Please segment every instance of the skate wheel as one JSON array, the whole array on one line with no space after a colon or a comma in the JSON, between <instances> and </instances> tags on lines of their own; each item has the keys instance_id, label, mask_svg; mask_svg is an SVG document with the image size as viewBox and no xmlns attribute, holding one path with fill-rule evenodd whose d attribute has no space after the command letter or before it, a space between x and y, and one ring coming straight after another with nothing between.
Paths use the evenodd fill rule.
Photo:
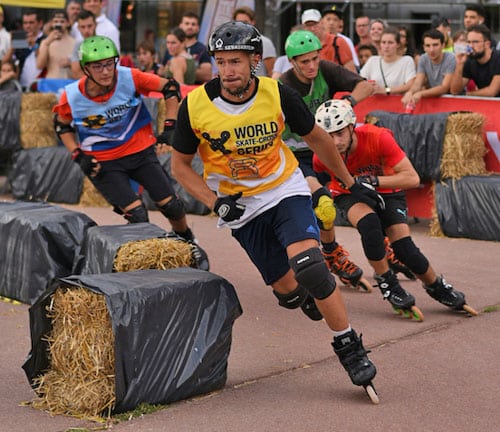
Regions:
<instances>
[{"instance_id":1,"label":"skate wheel","mask_svg":"<svg viewBox=\"0 0 500 432\"><path fill-rule=\"evenodd\" d=\"M415 320L420 322L424 320L424 316L421 310L416 306L412 306L411 308L411 312L412 316Z\"/></svg>"},{"instance_id":2,"label":"skate wheel","mask_svg":"<svg viewBox=\"0 0 500 432\"><path fill-rule=\"evenodd\" d=\"M468 313L472 316L477 316L478 314L478 313L475 309L470 306L466 304L463 305L463 310Z\"/></svg>"},{"instance_id":3,"label":"skate wheel","mask_svg":"<svg viewBox=\"0 0 500 432\"><path fill-rule=\"evenodd\" d=\"M359 289L367 293L371 293L372 291L372 287L370 283L365 278L361 278L358 283L358 285L357 285Z\"/></svg>"},{"instance_id":4,"label":"skate wheel","mask_svg":"<svg viewBox=\"0 0 500 432\"><path fill-rule=\"evenodd\" d=\"M378 395L375 390L372 384L367 384L369 385L365 386L365 390L370 399L372 403L377 405L380 401Z\"/></svg>"}]
</instances>

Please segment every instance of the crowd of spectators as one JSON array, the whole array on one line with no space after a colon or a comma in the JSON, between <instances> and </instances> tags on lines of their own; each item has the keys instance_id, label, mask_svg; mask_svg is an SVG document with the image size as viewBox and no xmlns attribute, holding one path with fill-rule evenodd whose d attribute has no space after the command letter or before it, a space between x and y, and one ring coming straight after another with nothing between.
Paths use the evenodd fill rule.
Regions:
<instances>
[{"instance_id":1,"label":"crowd of spectators","mask_svg":"<svg viewBox=\"0 0 500 432\"><path fill-rule=\"evenodd\" d=\"M390 26L386 19L361 15L355 18L353 40L343 34L345 6L329 5L322 10L310 9L303 11L300 21L290 32L302 29L309 30L319 38L322 44L320 58L339 64L369 80L378 94L401 94L403 104L418 103L421 97L433 97L445 94L478 95L498 97L500 93L500 62L497 44L486 24L486 12L480 4L465 5L461 28L452 33L450 21L445 17L434 18L421 40L416 40L409 25ZM0 60L13 68L15 77L1 80L17 80L24 91L34 90L36 81L41 78L78 79L83 76L78 57L78 49L84 39L93 35L109 36L120 51L120 31L103 12L103 0L68 0L65 10L53 10L50 19L44 22L38 9L22 9L22 31L8 31L4 26L4 11L0 5ZM195 12L185 12L176 27L171 29L163 42L164 52L159 52L158 42L153 31L146 28L143 39L138 42L135 52L122 57L121 64L134 67L166 77L175 77L181 84L201 84L210 80L215 70L206 46L198 40L201 19ZM263 35L264 53L257 74L278 78L293 65L286 55L279 56L271 39ZM255 25L255 12L246 6L234 9L232 18Z\"/></svg>"}]
</instances>

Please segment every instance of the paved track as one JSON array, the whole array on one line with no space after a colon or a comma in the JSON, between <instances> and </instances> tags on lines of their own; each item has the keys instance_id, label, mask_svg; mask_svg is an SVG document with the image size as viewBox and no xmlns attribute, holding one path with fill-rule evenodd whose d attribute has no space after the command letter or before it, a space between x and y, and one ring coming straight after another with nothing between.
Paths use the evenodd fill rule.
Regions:
<instances>
[{"instance_id":1,"label":"paved track","mask_svg":"<svg viewBox=\"0 0 500 432\"><path fill-rule=\"evenodd\" d=\"M213 216L189 216L197 237L210 256L212 271L228 279L236 288L244 313L235 323L226 387L219 392L174 404L158 412L112 426L113 431L166 431L185 432L253 431L257 432L352 431L491 431L500 430L500 345L499 340L500 312L483 313L474 318L451 312L428 297L419 284L402 278L403 286L414 294L426 320L419 323L393 315L388 304L382 300L379 291L365 294L342 287L353 327L363 334L364 344L372 350L371 357L379 370L375 383L382 403L372 406L361 388L352 386L330 347L331 336L324 322L311 322L299 311L288 311L280 308L270 290L262 284L259 274L227 230L217 230ZM30 346L28 306L0 302L1 343L0 358L0 431L46 432L65 431L71 428L96 428L98 424L69 417L50 415L21 404L33 399L34 395L21 368ZM429 237L427 222L412 225L414 240L429 258L434 267L459 289L466 293L469 304L481 311L486 307L500 304L500 243L460 239ZM369 281L373 282L368 264L363 257L357 232L352 228L338 227L336 236L350 250L352 257L364 270ZM124 223L112 210L64 206L85 213L101 225ZM166 221L156 212L151 213L152 222L167 229Z\"/></svg>"}]
</instances>

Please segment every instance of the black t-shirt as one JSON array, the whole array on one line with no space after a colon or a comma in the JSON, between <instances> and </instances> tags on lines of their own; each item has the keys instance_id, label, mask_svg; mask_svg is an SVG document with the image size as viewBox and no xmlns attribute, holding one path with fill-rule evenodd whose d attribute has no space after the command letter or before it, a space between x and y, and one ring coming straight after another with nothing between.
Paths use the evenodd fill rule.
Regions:
<instances>
[{"instance_id":1,"label":"black t-shirt","mask_svg":"<svg viewBox=\"0 0 500 432\"><path fill-rule=\"evenodd\" d=\"M358 83L359 82L365 79L359 75L348 70L344 67L326 60L320 60L319 68L324 78L329 90L328 94L332 97L336 92L351 92ZM309 94L311 88L311 84L301 82L294 73L292 69L289 69L281 75L279 79L283 83L288 85L298 91L301 96L303 97Z\"/></svg>"},{"instance_id":2,"label":"black t-shirt","mask_svg":"<svg viewBox=\"0 0 500 432\"><path fill-rule=\"evenodd\" d=\"M291 130L299 135L304 136L311 132L315 124L314 117L307 107L298 93L293 89L278 82L282 110L286 121L290 126ZM173 147L178 151L184 154L195 154L199 144L199 140L192 130L187 106L188 94L181 104L179 109L176 127L173 140ZM215 78L204 85L204 89L211 100L221 96L220 78ZM257 83L256 90L258 92L259 79L255 78ZM236 106L240 104L231 102L230 103Z\"/></svg>"},{"instance_id":3,"label":"black t-shirt","mask_svg":"<svg viewBox=\"0 0 500 432\"><path fill-rule=\"evenodd\" d=\"M473 80L479 89L489 86L494 76L500 74L500 52L493 49L491 59L486 64L480 64L474 59L468 58L465 63L462 76ZM500 96L500 93L495 96Z\"/></svg>"}]
</instances>

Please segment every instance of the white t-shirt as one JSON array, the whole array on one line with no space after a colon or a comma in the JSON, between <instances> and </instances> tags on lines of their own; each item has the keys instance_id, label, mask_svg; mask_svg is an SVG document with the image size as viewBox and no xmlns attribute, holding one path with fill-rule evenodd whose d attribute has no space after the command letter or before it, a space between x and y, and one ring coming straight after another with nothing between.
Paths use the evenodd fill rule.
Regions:
<instances>
[{"instance_id":1,"label":"white t-shirt","mask_svg":"<svg viewBox=\"0 0 500 432\"><path fill-rule=\"evenodd\" d=\"M6 53L10 50L11 46L11 35L3 26L0 30L0 60L3 58Z\"/></svg>"},{"instance_id":2,"label":"white t-shirt","mask_svg":"<svg viewBox=\"0 0 500 432\"><path fill-rule=\"evenodd\" d=\"M267 37L263 35L262 34L263 53L262 58L263 60L267 58L274 57L276 57L276 50L272 41ZM267 71L264 63L262 60L260 67L256 70L256 75L261 76L265 76L267 75Z\"/></svg>"},{"instance_id":3,"label":"white t-shirt","mask_svg":"<svg viewBox=\"0 0 500 432\"><path fill-rule=\"evenodd\" d=\"M104 13L100 15L100 16L96 18L96 35L109 37L114 43L119 53L121 49L120 42L120 35L119 31L112 21L107 18ZM77 23L75 23L72 28L71 35L75 35L76 42L84 40L77 27Z\"/></svg>"},{"instance_id":4,"label":"white t-shirt","mask_svg":"<svg viewBox=\"0 0 500 432\"><path fill-rule=\"evenodd\" d=\"M361 68L360 75L368 80L374 80L380 87L394 87L403 85L416 76L416 70L413 58L409 56L403 56L393 62L389 63L385 62L379 55L375 56L371 56L367 61L365 65Z\"/></svg>"},{"instance_id":5,"label":"white t-shirt","mask_svg":"<svg viewBox=\"0 0 500 432\"><path fill-rule=\"evenodd\" d=\"M337 33L337 35L345 40L349 46L350 49L353 57L353 61L355 65L358 69L359 70L360 65L358 56L353 43L351 39L345 35L341 33Z\"/></svg>"}]
</instances>

